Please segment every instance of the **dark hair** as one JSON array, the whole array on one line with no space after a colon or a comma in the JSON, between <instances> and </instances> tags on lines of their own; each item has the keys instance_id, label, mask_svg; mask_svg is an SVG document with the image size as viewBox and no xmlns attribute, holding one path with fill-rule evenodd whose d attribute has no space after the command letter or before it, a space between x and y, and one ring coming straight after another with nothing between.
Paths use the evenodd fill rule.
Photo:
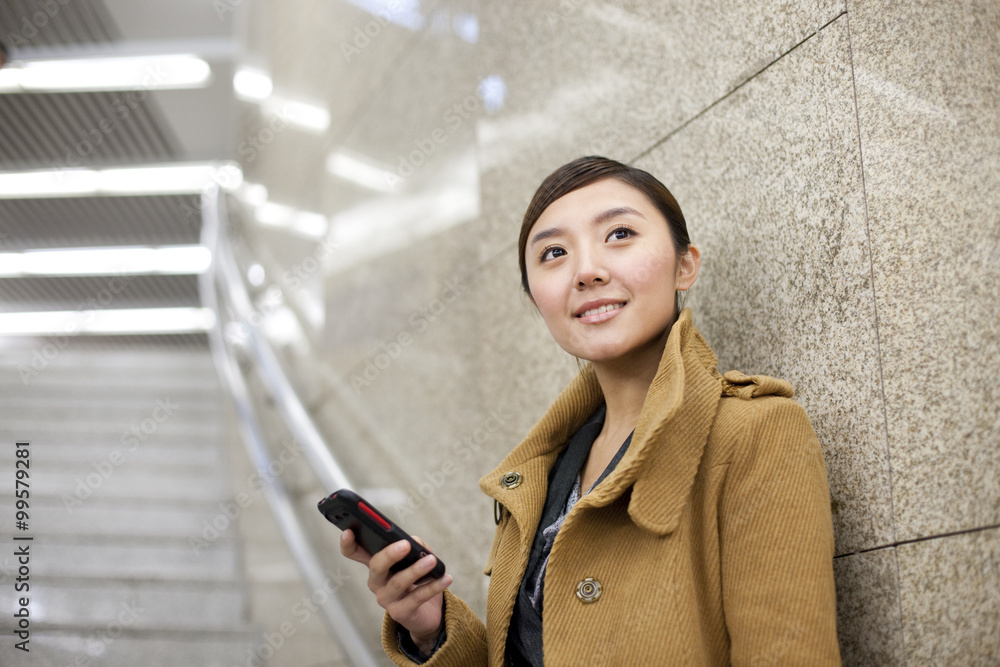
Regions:
<instances>
[{"instance_id":1,"label":"dark hair","mask_svg":"<svg viewBox=\"0 0 1000 667\"><path fill-rule=\"evenodd\" d=\"M572 161L555 170L543 181L535 193L524 215L518 243L519 262L522 286L526 294L531 295L527 277L525 251L530 230L541 215L554 201L569 193L603 179L616 179L639 190L660 212L668 223L676 253L681 256L687 252L690 241L685 220L678 204L666 186L646 171L608 158L597 156L587 156Z\"/></svg>"}]
</instances>

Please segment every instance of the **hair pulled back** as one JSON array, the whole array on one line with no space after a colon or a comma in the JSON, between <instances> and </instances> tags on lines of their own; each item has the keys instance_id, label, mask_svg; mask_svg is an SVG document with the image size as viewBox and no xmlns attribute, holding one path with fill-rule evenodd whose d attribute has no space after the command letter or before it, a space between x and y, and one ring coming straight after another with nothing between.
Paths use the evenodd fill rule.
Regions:
<instances>
[{"instance_id":1,"label":"hair pulled back","mask_svg":"<svg viewBox=\"0 0 1000 667\"><path fill-rule=\"evenodd\" d=\"M616 179L639 190L660 212L668 223L675 250L679 256L687 252L690 241L685 219L679 206L672 194L660 181L644 170L608 158L597 156L585 156L572 161L558 168L543 181L536 191L524 215L518 243L519 263L523 290L530 296L526 266L526 246L531 229L545 210L556 200L569 193L604 179Z\"/></svg>"}]
</instances>

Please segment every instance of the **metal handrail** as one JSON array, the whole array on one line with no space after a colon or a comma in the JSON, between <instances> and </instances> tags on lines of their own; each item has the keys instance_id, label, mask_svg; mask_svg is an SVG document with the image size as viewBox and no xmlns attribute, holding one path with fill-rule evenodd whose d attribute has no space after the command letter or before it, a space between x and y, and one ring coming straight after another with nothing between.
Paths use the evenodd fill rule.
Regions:
<instances>
[{"instance_id":1,"label":"metal handrail","mask_svg":"<svg viewBox=\"0 0 1000 667\"><path fill-rule=\"evenodd\" d=\"M306 583L314 590L324 587L327 581L322 565L296 513L294 503L278 477L270 473L266 442L242 373L227 349L222 330L222 317L217 290L217 280L221 285L238 320L246 325L254 360L291 433L302 447L316 475L327 489L352 488L347 476L336 462L292 387L264 336L248 323L253 305L242 281L231 250L221 229L226 204L222 193L214 186L202 194L202 243L211 250L212 264L198 279L203 304L216 313L216 325L209 334L210 349L219 374L229 390L237 411L241 436L253 464L266 482L263 486L265 495ZM359 667L375 667L377 663L336 594L332 592L319 607L329 632L349 661Z\"/></svg>"}]
</instances>

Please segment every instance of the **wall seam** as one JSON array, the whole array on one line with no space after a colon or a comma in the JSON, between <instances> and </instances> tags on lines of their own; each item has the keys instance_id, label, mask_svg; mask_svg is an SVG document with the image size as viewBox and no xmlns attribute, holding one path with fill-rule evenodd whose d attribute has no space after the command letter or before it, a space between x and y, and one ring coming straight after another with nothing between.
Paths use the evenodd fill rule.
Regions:
<instances>
[{"instance_id":1,"label":"wall seam","mask_svg":"<svg viewBox=\"0 0 1000 667\"><path fill-rule=\"evenodd\" d=\"M943 539L993 530L1000 530L1000 523L990 525L945 533L931 535L915 538L900 541L868 548L845 554L835 556L835 560L838 559L871 552L939 539Z\"/></svg>"},{"instance_id":2,"label":"wall seam","mask_svg":"<svg viewBox=\"0 0 1000 667\"><path fill-rule=\"evenodd\" d=\"M904 667L907 663L906 642L902 601L902 591L898 550L897 546L904 543L899 542L895 520L894 485L891 449L889 443L888 413L879 319L870 218L861 130L861 122L856 80L852 34L849 14L845 9L848 49L852 88L854 98L858 148L863 201L863 207L868 250L875 332L876 354L878 365L880 391L883 403L883 424L885 431L885 446L888 472L890 511L890 519L893 543L893 557L896 573L896 582L897 604L900 622L900 643Z\"/></svg>"},{"instance_id":3,"label":"wall seam","mask_svg":"<svg viewBox=\"0 0 1000 667\"><path fill-rule=\"evenodd\" d=\"M677 127L659 140L654 141L651 145L627 162L631 164L645 157L707 113L740 90L764 72L770 68L839 19L847 14L845 9L779 55L770 62L725 93L706 107L688 119L684 121Z\"/></svg>"},{"instance_id":4,"label":"wall seam","mask_svg":"<svg viewBox=\"0 0 1000 667\"><path fill-rule=\"evenodd\" d=\"M379 95L388 88L391 80L399 74L401 66L426 36L429 28L429 24L415 32L412 38L381 74L380 80L370 91L365 98L346 119L339 131L333 135L333 145L343 146L345 142L357 128L371 106ZM428 14L435 12L443 0L439 0L429 8Z\"/></svg>"}]
</instances>

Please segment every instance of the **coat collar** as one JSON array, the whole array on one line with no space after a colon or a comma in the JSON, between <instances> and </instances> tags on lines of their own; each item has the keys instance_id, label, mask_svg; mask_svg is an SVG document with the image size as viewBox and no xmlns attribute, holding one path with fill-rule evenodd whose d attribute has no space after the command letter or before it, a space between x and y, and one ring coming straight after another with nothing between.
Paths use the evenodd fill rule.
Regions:
<instances>
[{"instance_id":1,"label":"coat collar","mask_svg":"<svg viewBox=\"0 0 1000 667\"><path fill-rule=\"evenodd\" d=\"M693 325L690 311L685 308L671 330L655 377L650 386L628 451L609 478L579 502L580 507L600 507L611 503L632 488L628 514L637 525L656 534L667 535L676 528L693 483L722 392L723 381L716 370L717 358ZM520 445L509 454L496 469L479 480L482 490L505 506L522 525L536 525L544 504L548 473L558 454L573 434L600 405L603 397L593 368L588 364L558 397ZM525 483L510 489L500 481L506 472L519 472Z\"/></svg>"}]
</instances>

